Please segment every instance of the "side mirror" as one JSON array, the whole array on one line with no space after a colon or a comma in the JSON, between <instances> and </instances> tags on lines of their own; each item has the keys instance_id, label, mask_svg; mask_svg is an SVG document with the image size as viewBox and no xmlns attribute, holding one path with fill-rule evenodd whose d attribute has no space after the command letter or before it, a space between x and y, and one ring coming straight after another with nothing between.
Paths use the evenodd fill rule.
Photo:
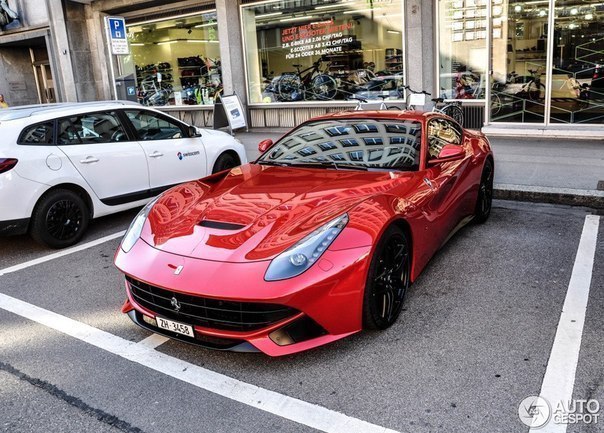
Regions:
<instances>
[{"instance_id":1,"label":"side mirror","mask_svg":"<svg viewBox=\"0 0 604 433\"><path fill-rule=\"evenodd\" d=\"M258 145L258 150L262 153L264 153L266 151L274 144L272 139L268 139L261 141Z\"/></svg>"},{"instance_id":2,"label":"side mirror","mask_svg":"<svg viewBox=\"0 0 604 433\"><path fill-rule=\"evenodd\" d=\"M459 145L445 144L441 150L437 158L428 161L428 165L436 165L445 162L462 159L465 155L465 151L463 147Z\"/></svg>"},{"instance_id":3,"label":"side mirror","mask_svg":"<svg viewBox=\"0 0 604 433\"><path fill-rule=\"evenodd\" d=\"M189 137L199 137L203 136L201 134L195 126L189 126L188 133Z\"/></svg>"}]
</instances>

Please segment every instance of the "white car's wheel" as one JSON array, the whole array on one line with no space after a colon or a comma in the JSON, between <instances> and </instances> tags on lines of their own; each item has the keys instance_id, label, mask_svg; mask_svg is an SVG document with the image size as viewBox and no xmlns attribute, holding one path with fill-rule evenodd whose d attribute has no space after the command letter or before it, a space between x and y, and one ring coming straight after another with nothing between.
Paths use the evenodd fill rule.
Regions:
<instances>
[{"instance_id":1,"label":"white car's wheel","mask_svg":"<svg viewBox=\"0 0 604 433\"><path fill-rule=\"evenodd\" d=\"M75 192L63 189L57 189L49 192L42 196L35 208L32 217L30 232L33 239L42 244L54 248L65 248L78 242L82 237L88 225L90 214L88 207L82 198Z\"/></svg>"}]
</instances>

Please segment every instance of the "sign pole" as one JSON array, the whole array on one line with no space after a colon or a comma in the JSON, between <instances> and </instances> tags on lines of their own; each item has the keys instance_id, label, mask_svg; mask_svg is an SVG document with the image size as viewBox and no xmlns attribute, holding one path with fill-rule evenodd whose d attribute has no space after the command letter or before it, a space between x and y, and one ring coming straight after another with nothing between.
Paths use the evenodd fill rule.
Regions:
<instances>
[{"instance_id":1,"label":"sign pole","mask_svg":"<svg viewBox=\"0 0 604 433\"><path fill-rule=\"evenodd\" d=\"M112 51L112 45L108 17L105 17L105 24L106 38L108 46L109 61L110 67L110 75L112 84L113 94L113 99L118 101L117 91L117 87L115 78L114 61L114 55Z\"/></svg>"}]
</instances>

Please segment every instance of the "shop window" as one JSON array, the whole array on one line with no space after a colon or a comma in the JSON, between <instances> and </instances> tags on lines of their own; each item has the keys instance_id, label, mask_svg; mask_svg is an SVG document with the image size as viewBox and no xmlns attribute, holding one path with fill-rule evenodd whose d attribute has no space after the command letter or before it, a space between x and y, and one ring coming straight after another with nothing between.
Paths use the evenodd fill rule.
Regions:
<instances>
[{"instance_id":1,"label":"shop window","mask_svg":"<svg viewBox=\"0 0 604 433\"><path fill-rule=\"evenodd\" d=\"M131 65L136 74L138 101L144 105L152 106L173 105L197 105L212 104L222 90L222 77L216 11L202 13L168 20L133 24L127 26L131 55L121 61L127 66Z\"/></svg>"},{"instance_id":2,"label":"shop window","mask_svg":"<svg viewBox=\"0 0 604 433\"><path fill-rule=\"evenodd\" d=\"M485 92L485 83L487 60L487 17L486 0L443 0L438 2L439 6L439 20L438 24L439 38L439 96L446 99L483 99Z\"/></svg>"},{"instance_id":3,"label":"shop window","mask_svg":"<svg viewBox=\"0 0 604 433\"><path fill-rule=\"evenodd\" d=\"M404 99L404 77L402 44L403 24L403 0L390 0L386 2L369 2L365 0L281 0L255 3L242 8L242 15L247 61L247 77L250 103L262 103L345 100L357 98L376 100L383 96L392 99Z\"/></svg>"}]
</instances>

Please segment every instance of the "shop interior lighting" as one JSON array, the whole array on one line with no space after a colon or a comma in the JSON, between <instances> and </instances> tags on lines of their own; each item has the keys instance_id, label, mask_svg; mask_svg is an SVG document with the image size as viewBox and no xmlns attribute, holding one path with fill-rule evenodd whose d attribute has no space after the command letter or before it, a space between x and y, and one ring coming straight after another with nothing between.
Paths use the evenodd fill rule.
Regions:
<instances>
[{"instance_id":1,"label":"shop interior lighting","mask_svg":"<svg viewBox=\"0 0 604 433\"><path fill-rule=\"evenodd\" d=\"M263 18L275 16L281 15L284 13L282 12L272 12L274 13L269 13L258 15L256 16L257 20L259 18Z\"/></svg>"},{"instance_id":2,"label":"shop interior lighting","mask_svg":"<svg viewBox=\"0 0 604 433\"><path fill-rule=\"evenodd\" d=\"M588 20L592 20L593 18L593 14L591 13L589 13L585 15L585 19Z\"/></svg>"},{"instance_id":3,"label":"shop interior lighting","mask_svg":"<svg viewBox=\"0 0 604 433\"><path fill-rule=\"evenodd\" d=\"M133 43L135 42L129 44L132 46L145 46L145 44L143 43Z\"/></svg>"},{"instance_id":4,"label":"shop interior lighting","mask_svg":"<svg viewBox=\"0 0 604 433\"><path fill-rule=\"evenodd\" d=\"M315 16L298 16L300 17L295 17L291 18L281 19L280 22L285 22L296 21L305 20L316 19L319 17Z\"/></svg>"},{"instance_id":5,"label":"shop interior lighting","mask_svg":"<svg viewBox=\"0 0 604 433\"><path fill-rule=\"evenodd\" d=\"M210 22L208 23L201 24L199 25L195 25L194 28L200 28L213 26L217 26L217 22Z\"/></svg>"},{"instance_id":6,"label":"shop interior lighting","mask_svg":"<svg viewBox=\"0 0 604 433\"><path fill-rule=\"evenodd\" d=\"M573 7L570 11L570 14L573 15L577 15L579 11L578 10L576 7L574 9Z\"/></svg>"},{"instance_id":7,"label":"shop interior lighting","mask_svg":"<svg viewBox=\"0 0 604 433\"><path fill-rule=\"evenodd\" d=\"M394 30L387 30L387 33L394 34L398 34L396 35L402 34L398 31Z\"/></svg>"},{"instance_id":8,"label":"shop interior lighting","mask_svg":"<svg viewBox=\"0 0 604 433\"><path fill-rule=\"evenodd\" d=\"M516 6L515 4L514 10L516 13L520 13L522 10L522 6L517 4Z\"/></svg>"}]
</instances>

